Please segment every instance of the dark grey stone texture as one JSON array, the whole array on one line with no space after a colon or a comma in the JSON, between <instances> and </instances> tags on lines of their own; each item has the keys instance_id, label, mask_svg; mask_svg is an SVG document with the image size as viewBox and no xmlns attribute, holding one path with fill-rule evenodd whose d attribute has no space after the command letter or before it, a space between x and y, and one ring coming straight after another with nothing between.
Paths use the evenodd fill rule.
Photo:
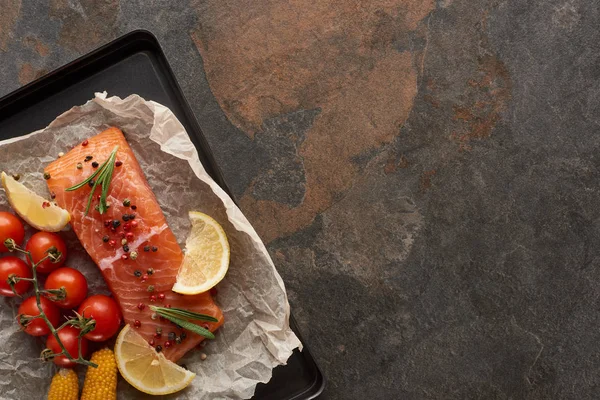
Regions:
<instances>
[{"instance_id":1,"label":"dark grey stone texture","mask_svg":"<svg viewBox=\"0 0 600 400\"><path fill-rule=\"evenodd\" d=\"M592 0L513 0L373 1L355 7L351 1L244 1L237 5L231 1L9 1L0 12L0 96L130 30L144 27L157 35L234 194L263 237L286 284L294 314L328 381L324 399L600 399L600 183L600 7Z\"/></svg>"}]
</instances>

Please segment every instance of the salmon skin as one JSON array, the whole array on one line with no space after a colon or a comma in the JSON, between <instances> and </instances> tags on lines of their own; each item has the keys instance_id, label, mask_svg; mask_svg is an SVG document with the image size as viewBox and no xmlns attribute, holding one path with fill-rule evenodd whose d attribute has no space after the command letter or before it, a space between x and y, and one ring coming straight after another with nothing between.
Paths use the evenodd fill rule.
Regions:
<instances>
[{"instance_id":1,"label":"salmon skin","mask_svg":"<svg viewBox=\"0 0 600 400\"><path fill-rule=\"evenodd\" d=\"M181 295L171 291L184 256L138 163L122 132L114 126L87 140L87 144L77 146L65 155L48 165L45 172L51 175L47 182L49 189L56 195L55 202L71 214L71 226L87 252L100 269L107 284L120 306L125 322L134 327L136 319L141 324L136 330L149 342L153 340L155 346L161 345L167 360L176 361L202 341L203 337L186 330L180 345L172 341L170 348L164 345L172 331L181 338L182 331L166 319L153 318L149 305L167 306L185 309L215 317L219 322L215 323L194 321L214 332L223 322L223 315L209 293L194 295ZM100 164L107 160L116 145L118 149L114 170L107 197L108 211L101 215L94 207L98 202L97 196L102 191L98 186L87 216L85 211L91 189L88 185L74 191L64 190L83 181L95 171L93 162ZM127 243L128 251L122 244L122 238L128 233L132 233ZM130 200L131 207L124 206L124 199ZM157 329L162 330L162 335L157 335ZM91 160L85 161L87 156L93 156ZM80 170L77 166L78 162L83 166ZM137 258L130 256L137 252ZM110 242L104 241L107 235ZM152 303L151 296L157 299ZM136 215L132 221L130 215Z\"/></svg>"}]
</instances>

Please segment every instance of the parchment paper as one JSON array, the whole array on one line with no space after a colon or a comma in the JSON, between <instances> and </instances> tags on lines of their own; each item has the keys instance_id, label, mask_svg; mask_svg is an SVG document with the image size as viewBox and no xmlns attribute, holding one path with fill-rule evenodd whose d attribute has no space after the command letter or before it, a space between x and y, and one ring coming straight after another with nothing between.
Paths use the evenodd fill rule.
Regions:
<instances>
[{"instance_id":1,"label":"parchment paper","mask_svg":"<svg viewBox=\"0 0 600 400\"><path fill-rule=\"evenodd\" d=\"M187 214L189 210L203 211L213 217L225 228L231 247L231 263L227 276L218 286L217 302L224 312L225 322L216 335L216 339L208 342L202 351L209 355L205 361L200 361L200 351L191 351L179 362L198 374L193 384L183 392L163 398L176 399L244 399L252 397L257 382L269 382L274 366L286 363L293 350L302 345L289 327L289 306L284 285L272 262L264 245L249 222L227 194L208 176L200 161L196 150L180 122L168 108L135 95L122 99L115 97L107 98L107 93L96 93L96 97L82 106L75 107L56 118L47 128L22 137L0 142L0 169L10 173L20 173L22 183L43 195L49 196L42 175L43 167L56 158L61 151L66 153L73 146L111 126L116 126L123 130L182 248L190 228ZM0 310L0 399L44 399L55 369L37 358L44 347L42 340L33 338L19 331L15 318L19 300L3 298ZM70 247L66 265L82 270L88 279L91 293L109 293L100 272L79 244L73 232L64 233ZM148 398L120 379L118 387L120 399ZM5 194L0 190L0 210L9 210ZM81 377L85 368L79 367Z\"/></svg>"}]
</instances>

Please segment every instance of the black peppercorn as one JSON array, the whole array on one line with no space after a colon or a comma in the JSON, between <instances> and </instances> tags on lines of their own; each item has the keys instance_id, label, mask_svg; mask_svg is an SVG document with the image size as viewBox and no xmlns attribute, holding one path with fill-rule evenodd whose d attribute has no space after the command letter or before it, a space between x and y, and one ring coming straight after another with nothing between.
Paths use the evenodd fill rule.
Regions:
<instances>
[{"instance_id":1,"label":"black peppercorn","mask_svg":"<svg viewBox=\"0 0 600 400\"><path fill-rule=\"evenodd\" d=\"M93 163L91 164L93 168L98 168L99 164L98 162L94 161L95 162L91 162Z\"/></svg>"},{"instance_id":2,"label":"black peppercorn","mask_svg":"<svg viewBox=\"0 0 600 400\"><path fill-rule=\"evenodd\" d=\"M162 347L161 345L157 345L155 349L156 349L157 352L161 352L162 351Z\"/></svg>"},{"instance_id":3,"label":"black peppercorn","mask_svg":"<svg viewBox=\"0 0 600 400\"><path fill-rule=\"evenodd\" d=\"M142 275L141 271L137 270L136 271L135 269L134 274L136 277L141 277Z\"/></svg>"},{"instance_id":4,"label":"black peppercorn","mask_svg":"<svg viewBox=\"0 0 600 400\"><path fill-rule=\"evenodd\" d=\"M170 341L174 341L176 337L176 333L174 332L170 332L168 335L168 340Z\"/></svg>"},{"instance_id":5,"label":"black peppercorn","mask_svg":"<svg viewBox=\"0 0 600 400\"><path fill-rule=\"evenodd\" d=\"M158 251L158 247L154 246L152 246L152 252L154 252Z\"/></svg>"},{"instance_id":6,"label":"black peppercorn","mask_svg":"<svg viewBox=\"0 0 600 400\"><path fill-rule=\"evenodd\" d=\"M103 242L105 242L105 243L109 241L109 237L108 236L104 236L103 238Z\"/></svg>"},{"instance_id":7,"label":"black peppercorn","mask_svg":"<svg viewBox=\"0 0 600 400\"><path fill-rule=\"evenodd\" d=\"M149 252L150 250L150 246L146 246L148 245L144 246L143 250L146 252Z\"/></svg>"},{"instance_id":8,"label":"black peppercorn","mask_svg":"<svg viewBox=\"0 0 600 400\"><path fill-rule=\"evenodd\" d=\"M113 220L112 223L113 227L116 228L120 226L121 222L118 220Z\"/></svg>"},{"instance_id":9,"label":"black peppercorn","mask_svg":"<svg viewBox=\"0 0 600 400\"><path fill-rule=\"evenodd\" d=\"M130 250L128 245L126 244L122 246L124 247L123 248L124 252L129 252L129 250Z\"/></svg>"}]
</instances>

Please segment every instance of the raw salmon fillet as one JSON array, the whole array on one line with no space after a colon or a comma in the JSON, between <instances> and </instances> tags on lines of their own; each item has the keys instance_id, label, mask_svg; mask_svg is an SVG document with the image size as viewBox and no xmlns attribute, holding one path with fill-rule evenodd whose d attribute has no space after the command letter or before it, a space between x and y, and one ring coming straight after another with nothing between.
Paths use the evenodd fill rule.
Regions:
<instances>
[{"instance_id":1,"label":"raw salmon fillet","mask_svg":"<svg viewBox=\"0 0 600 400\"><path fill-rule=\"evenodd\" d=\"M45 170L51 177L47 182L49 189L56 195L55 202L70 212L72 227L86 251L99 267L109 287L120 306L125 322L133 326L136 319L142 323L136 330L148 341L153 339L156 345L161 345L165 356L175 362L204 339L199 335L186 331L187 337L179 344L174 343L168 349L164 345L170 331L180 335L181 330L167 320L153 319L149 305L163 306L167 305L213 316L218 319L218 323L195 322L214 332L223 322L223 314L208 293L190 296L184 296L171 291L179 268L184 256L137 161L122 132L116 128L111 128L87 140L87 146L79 145L62 157L51 163ZM116 159L123 163L120 167L115 167L107 198L110 208L102 215L93 208L98 203L97 196L101 191L98 185L88 216L84 215L91 188L87 185L77 190L68 192L64 190L79 183L96 171L91 164L95 161L102 165L109 157L115 146L119 146ZM128 242L129 254L121 245L122 235L131 232L134 238ZM123 214L134 214L137 225L134 229L122 219ZM134 273L139 270L143 275L151 267L154 271L145 282ZM117 243L113 246L103 241L104 235ZM122 204L125 199L129 199L135 210ZM161 338L154 337L158 327L163 329ZM111 228L115 219L121 223L113 232ZM137 307L140 302L147 306L142 311ZM134 261L130 258L134 250L138 255ZM149 300L152 294L158 298L154 303ZM147 291L150 285L154 286L154 292ZM92 156L93 160L85 161L86 156ZM77 169L78 162L83 165L83 169ZM144 251L145 246L150 246L151 251ZM160 294L164 294L165 300L159 300ZM123 255L127 255L128 259L122 259ZM106 221L111 221L107 228Z\"/></svg>"}]
</instances>

